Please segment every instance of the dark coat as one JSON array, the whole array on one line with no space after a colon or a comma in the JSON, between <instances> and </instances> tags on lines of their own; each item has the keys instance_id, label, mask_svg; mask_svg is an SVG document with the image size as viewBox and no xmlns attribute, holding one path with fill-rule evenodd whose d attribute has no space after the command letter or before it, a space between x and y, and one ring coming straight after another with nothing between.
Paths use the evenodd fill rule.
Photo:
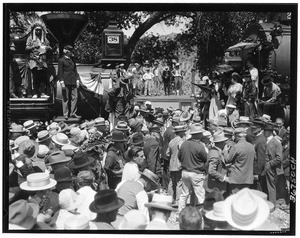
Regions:
<instances>
[{"instance_id":1,"label":"dark coat","mask_svg":"<svg viewBox=\"0 0 300 238\"><path fill-rule=\"evenodd\" d=\"M166 152L170 141L176 136L174 131L171 125L170 127L169 125L163 135L163 140L162 155L164 159L167 159Z\"/></svg>"},{"instance_id":2,"label":"dark coat","mask_svg":"<svg viewBox=\"0 0 300 238\"><path fill-rule=\"evenodd\" d=\"M267 141L262 132L261 134L257 136L255 141L254 144L255 149L256 153L256 158L254 164L254 174L256 175L260 175L262 172L264 168L266 160L266 143Z\"/></svg>"},{"instance_id":3,"label":"dark coat","mask_svg":"<svg viewBox=\"0 0 300 238\"><path fill-rule=\"evenodd\" d=\"M60 81L64 81L65 85L68 86L76 86L76 81L79 80L79 75L76 68L76 64L71 60L73 59L68 59L64 56L58 60L58 80Z\"/></svg>"},{"instance_id":4,"label":"dark coat","mask_svg":"<svg viewBox=\"0 0 300 238\"><path fill-rule=\"evenodd\" d=\"M271 170L276 170L277 175L282 174L284 173L282 165L283 156L282 155L282 146L280 142L274 137L267 143L266 152L266 164L268 163L267 167L266 165L264 171L269 169L269 164Z\"/></svg>"},{"instance_id":5,"label":"dark coat","mask_svg":"<svg viewBox=\"0 0 300 238\"><path fill-rule=\"evenodd\" d=\"M207 184L207 190L213 189L214 188L218 188L222 193L226 191L226 182L223 182L224 178L227 174L227 170L225 162L225 159L222 153L222 150L214 146L210 149L208 157L209 159L208 163L209 163L208 167Z\"/></svg>"},{"instance_id":6,"label":"dark coat","mask_svg":"<svg viewBox=\"0 0 300 238\"><path fill-rule=\"evenodd\" d=\"M229 169L229 182L233 184L253 184L253 167L255 156L255 150L253 145L248 142L244 139L240 139L231 149L228 157L228 161L225 162L231 164L231 167Z\"/></svg>"},{"instance_id":7,"label":"dark coat","mask_svg":"<svg viewBox=\"0 0 300 238\"><path fill-rule=\"evenodd\" d=\"M145 140L143 149L146 160L147 166L149 170L158 175L161 174L162 171L160 158L161 158L160 150L158 141L154 138L154 137L150 136L146 139Z\"/></svg>"}]
</instances>

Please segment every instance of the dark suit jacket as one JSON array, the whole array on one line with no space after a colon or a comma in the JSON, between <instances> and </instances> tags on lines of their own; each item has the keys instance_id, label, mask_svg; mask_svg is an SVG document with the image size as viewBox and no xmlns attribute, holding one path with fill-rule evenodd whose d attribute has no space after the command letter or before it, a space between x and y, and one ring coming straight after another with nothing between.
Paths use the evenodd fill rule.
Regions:
<instances>
[{"instance_id":1,"label":"dark suit jacket","mask_svg":"<svg viewBox=\"0 0 300 238\"><path fill-rule=\"evenodd\" d=\"M272 170L276 170L277 175L282 174L284 173L282 165L282 158L283 160L282 151L282 146L280 142L274 137L267 143L266 152L266 163L270 163L269 164ZM265 169L267 169L266 167Z\"/></svg>"},{"instance_id":2,"label":"dark suit jacket","mask_svg":"<svg viewBox=\"0 0 300 238\"><path fill-rule=\"evenodd\" d=\"M146 160L147 166L153 173L158 174L156 173L161 173L161 169L160 154L159 144L157 140L151 136L145 139L145 140L143 149Z\"/></svg>"},{"instance_id":3,"label":"dark suit jacket","mask_svg":"<svg viewBox=\"0 0 300 238\"><path fill-rule=\"evenodd\" d=\"M166 155L166 152L170 141L176 136L174 130L173 131L172 126L168 127L167 128L163 135L163 140L162 155L164 159L168 159Z\"/></svg>"},{"instance_id":4,"label":"dark suit jacket","mask_svg":"<svg viewBox=\"0 0 300 238\"><path fill-rule=\"evenodd\" d=\"M226 162L231 164L231 167L229 169L229 179L230 183L235 184L253 184L253 167L255 156L255 150L253 145L248 142L244 139L240 139L237 143L238 144L233 145L230 151L228 158Z\"/></svg>"},{"instance_id":5,"label":"dark suit jacket","mask_svg":"<svg viewBox=\"0 0 300 238\"><path fill-rule=\"evenodd\" d=\"M76 64L71 60L73 59L68 59L64 56L58 60L58 80L60 81L64 81L65 85L68 86L76 86L76 82L78 78L79 80L79 75L76 68Z\"/></svg>"},{"instance_id":6,"label":"dark suit jacket","mask_svg":"<svg viewBox=\"0 0 300 238\"><path fill-rule=\"evenodd\" d=\"M225 175L227 175L227 170L225 162L225 159L222 153L221 149L218 148L214 146L210 149L208 157L209 157L208 175L207 178L207 186L208 190L215 188L218 188L221 192L225 192L226 190L226 182L223 182Z\"/></svg>"},{"instance_id":7,"label":"dark suit jacket","mask_svg":"<svg viewBox=\"0 0 300 238\"><path fill-rule=\"evenodd\" d=\"M256 175L260 175L262 172L264 168L266 160L266 143L267 141L262 132L261 134L257 136L254 144L256 153L256 158L254 164L254 174Z\"/></svg>"}]
</instances>

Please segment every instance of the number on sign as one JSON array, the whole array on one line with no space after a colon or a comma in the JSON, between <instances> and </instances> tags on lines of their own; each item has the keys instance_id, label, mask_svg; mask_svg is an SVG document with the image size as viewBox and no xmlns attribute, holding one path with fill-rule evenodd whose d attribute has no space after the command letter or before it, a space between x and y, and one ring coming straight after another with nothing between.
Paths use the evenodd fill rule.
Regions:
<instances>
[{"instance_id":1,"label":"number on sign","mask_svg":"<svg viewBox=\"0 0 300 238\"><path fill-rule=\"evenodd\" d=\"M108 36L107 41L108 44L119 44L119 36Z\"/></svg>"}]
</instances>

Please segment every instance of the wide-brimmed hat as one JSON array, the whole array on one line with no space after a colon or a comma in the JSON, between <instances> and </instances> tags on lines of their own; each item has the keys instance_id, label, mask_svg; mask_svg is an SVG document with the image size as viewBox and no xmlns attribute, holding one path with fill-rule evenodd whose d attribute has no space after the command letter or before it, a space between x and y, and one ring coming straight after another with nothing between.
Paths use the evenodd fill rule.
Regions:
<instances>
[{"instance_id":1,"label":"wide-brimmed hat","mask_svg":"<svg viewBox=\"0 0 300 238\"><path fill-rule=\"evenodd\" d=\"M56 151L47 156L46 160L45 158L45 163L48 165L52 165L61 163L70 161L71 159L72 158L67 158L64 153L65 152L60 151Z\"/></svg>"},{"instance_id":2,"label":"wide-brimmed hat","mask_svg":"<svg viewBox=\"0 0 300 238\"><path fill-rule=\"evenodd\" d=\"M153 200L149 203L145 203L145 207L152 208L150 207L157 208L170 211L177 211L177 209L173 207L172 206L172 196L169 196L161 194L154 193L152 199Z\"/></svg>"},{"instance_id":3,"label":"wide-brimmed hat","mask_svg":"<svg viewBox=\"0 0 300 238\"><path fill-rule=\"evenodd\" d=\"M190 133L188 134L194 135L192 134L197 134L205 132L204 131L203 126L199 123L194 123L196 124L192 124L190 127Z\"/></svg>"},{"instance_id":4,"label":"wide-brimmed hat","mask_svg":"<svg viewBox=\"0 0 300 238\"><path fill-rule=\"evenodd\" d=\"M173 115L172 120L172 122L180 122L180 116L178 115Z\"/></svg>"},{"instance_id":5,"label":"wide-brimmed hat","mask_svg":"<svg viewBox=\"0 0 300 238\"><path fill-rule=\"evenodd\" d=\"M52 136L52 141L56 144L61 146L69 144L71 144L71 142L68 138L68 136L62 133L57 133L57 134Z\"/></svg>"},{"instance_id":6,"label":"wide-brimmed hat","mask_svg":"<svg viewBox=\"0 0 300 238\"><path fill-rule=\"evenodd\" d=\"M157 119L153 120L153 123L160 126L164 126L164 122L163 118L155 118Z\"/></svg>"},{"instance_id":7,"label":"wide-brimmed hat","mask_svg":"<svg viewBox=\"0 0 300 238\"><path fill-rule=\"evenodd\" d=\"M226 138L224 132L220 130L217 130L213 135L213 140L211 140L215 143L222 142L228 140L227 136Z\"/></svg>"},{"instance_id":8,"label":"wide-brimmed hat","mask_svg":"<svg viewBox=\"0 0 300 238\"><path fill-rule=\"evenodd\" d=\"M16 225L22 228L30 230L34 225L35 225L37 216L39 212L39 208L38 204L34 203L29 203L25 200L21 199L9 205L9 224L11 224Z\"/></svg>"},{"instance_id":9,"label":"wide-brimmed hat","mask_svg":"<svg viewBox=\"0 0 300 238\"><path fill-rule=\"evenodd\" d=\"M142 133L138 132L137 132L133 134L132 135L130 138L130 144L135 145L140 145L144 143L144 138Z\"/></svg>"},{"instance_id":10,"label":"wide-brimmed hat","mask_svg":"<svg viewBox=\"0 0 300 238\"><path fill-rule=\"evenodd\" d=\"M123 220L120 223L118 228L120 229L118 230L145 230L145 229L147 225L147 220L144 214L142 213L138 210L133 209L129 211L123 216Z\"/></svg>"},{"instance_id":11,"label":"wide-brimmed hat","mask_svg":"<svg viewBox=\"0 0 300 238\"><path fill-rule=\"evenodd\" d=\"M269 75L268 75L264 77L261 82L263 85L267 85L273 82L273 78Z\"/></svg>"},{"instance_id":12,"label":"wide-brimmed hat","mask_svg":"<svg viewBox=\"0 0 300 238\"><path fill-rule=\"evenodd\" d=\"M71 145L66 145L62 146L61 150L62 150L67 158L69 157L71 159L73 156L75 152L78 148L78 147Z\"/></svg>"},{"instance_id":13,"label":"wide-brimmed hat","mask_svg":"<svg viewBox=\"0 0 300 238\"><path fill-rule=\"evenodd\" d=\"M206 217L211 220L218 221L226 221L224 215L223 209L224 203L224 201L218 201L213 204L213 210L210 211L205 214Z\"/></svg>"},{"instance_id":14,"label":"wide-brimmed hat","mask_svg":"<svg viewBox=\"0 0 300 238\"><path fill-rule=\"evenodd\" d=\"M244 128L237 128L232 132L236 135L247 135L247 130Z\"/></svg>"},{"instance_id":15,"label":"wide-brimmed hat","mask_svg":"<svg viewBox=\"0 0 300 238\"><path fill-rule=\"evenodd\" d=\"M264 114L260 117L259 118L260 120L264 122L271 122L271 116L266 114Z\"/></svg>"},{"instance_id":16,"label":"wide-brimmed hat","mask_svg":"<svg viewBox=\"0 0 300 238\"><path fill-rule=\"evenodd\" d=\"M63 121L62 121L58 123L58 125L61 129L60 132L62 132L62 133L70 129L68 125Z\"/></svg>"},{"instance_id":17,"label":"wide-brimmed hat","mask_svg":"<svg viewBox=\"0 0 300 238\"><path fill-rule=\"evenodd\" d=\"M240 125L241 124L246 124L251 125L252 123L250 120L250 118L245 116L240 116L238 121L236 122L236 126Z\"/></svg>"},{"instance_id":18,"label":"wide-brimmed hat","mask_svg":"<svg viewBox=\"0 0 300 238\"><path fill-rule=\"evenodd\" d=\"M212 137L212 135L210 131L204 130L203 135L204 139L205 138L211 139Z\"/></svg>"},{"instance_id":19,"label":"wide-brimmed hat","mask_svg":"<svg viewBox=\"0 0 300 238\"><path fill-rule=\"evenodd\" d=\"M225 106L232 109L236 109L236 106L232 104L228 104Z\"/></svg>"},{"instance_id":20,"label":"wide-brimmed hat","mask_svg":"<svg viewBox=\"0 0 300 238\"><path fill-rule=\"evenodd\" d=\"M105 213L113 211L117 209L118 209L124 205L124 200L118 197L116 192L114 191L116 190L108 189L107 190L103 190L98 192L97 195L98 196L94 198L96 199L90 204L89 208L91 212L98 213Z\"/></svg>"},{"instance_id":21,"label":"wide-brimmed hat","mask_svg":"<svg viewBox=\"0 0 300 238\"><path fill-rule=\"evenodd\" d=\"M275 129L276 125L273 123L268 122L267 124L266 122L263 129L266 131L273 131Z\"/></svg>"},{"instance_id":22,"label":"wide-brimmed hat","mask_svg":"<svg viewBox=\"0 0 300 238\"><path fill-rule=\"evenodd\" d=\"M174 126L173 129L175 133L177 132L181 132L189 130L188 129L186 125L177 125L179 126Z\"/></svg>"},{"instance_id":23,"label":"wide-brimmed hat","mask_svg":"<svg viewBox=\"0 0 300 238\"><path fill-rule=\"evenodd\" d=\"M39 132L38 131L36 142L37 142L39 143L44 141L50 138L51 138L51 136L47 130L43 130Z\"/></svg>"},{"instance_id":24,"label":"wide-brimmed hat","mask_svg":"<svg viewBox=\"0 0 300 238\"><path fill-rule=\"evenodd\" d=\"M26 131L23 126L24 125L20 125L14 124L16 125L12 125L10 130L8 130L12 133L25 133Z\"/></svg>"},{"instance_id":25,"label":"wide-brimmed hat","mask_svg":"<svg viewBox=\"0 0 300 238\"><path fill-rule=\"evenodd\" d=\"M90 229L89 224L90 219L83 215L77 214L72 216L71 216L66 219L65 218L64 225L64 230L88 230Z\"/></svg>"},{"instance_id":26,"label":"wide-brimmed hat","mask_svg":"<svg viewBox=\"0 0 300 238\"><path fill-rule=\"evenodd\" d=\"M273 212L275 209L275 205L271 202L267 200L268 196L267 194L261 191L253 189L250 189L253 193L260 197L268 203L270 210L270 212Z\"/></svg>"},{"instance_id":27,"label":"wide-brimmed hat","mask_svg":"<svg viewBox=\"0 0 300 238\"><path fill-rule=\"evenodd\" d=\"M113 130L115 131L112 131L111 136L109 139L110 141L117 142L126 142L127 140L126 136L125 135L122 131L117 130Z\"/></svg>"},{"instance_id":28,"label":"wide-brimmed hat","mask_svg":"<svg viewBox=\"0 0 300 238\"><path fill-rule=\"evenodd\" d=\"M15 149L19 147L21 143L25 141L29 140L31 139L27 136L22 136L18 137L18 138L14 140L14 144L16 146L12 149Z\"/></svg>"},{"instance_id":29,"label":"wide-brimmed hat","mask_svg":"<svg viewBox=\"0 0 300 238\"><path fill-rule=\"evenodd\" d=\"M68 166L69 168L74 169L78 169L89 165L93 163L96 160L92 157L89 157L87 154L80 151L76 153L75 153L72 160L69 161Z\"/></svg>"},{"instance_id":30,"label":"wide-brimmed hat","mask_svg":"<svg viewBox=\"0 0 300 238\"><path fill-rule=\"evenodd\" d=\"M39 145L38 148L37 157L42 159L46 157L49 153L50 150L49 150L48 146L44 145Z\"/></svg>"},{"instance_id":31,"label":"wide-brimmed hat","mask_svg":"<svg viewBox=\"0 0 300 238\"><path fill-rule=\"evenodd\" d=\"M130 118L132 119L129 119L129 125L132 130L133 133L139 126L143 125L142 121L138 120L134 118Z\"/></svg>"},{"instance_id":32,"label":"wide-brimmed hat","mask_svg":"<svg viewBox=\"0 0 300 238\"><path fill-rule=\"evenodd\" d=\"M97 118L94 120L95 124L95 126L105 126L105 119L101 117Z\"/></svg>"},{"instance_id":33,"label":"wide-brimmed hat","mask_svg":"<svg viewBox=\"0 0 300 238\"><path fill-rule=\"evenodd\" d=\"M192 119L193 123L201 123L201 117L200 116L196 116L194 115Z\"/></svg>"},{"instance_id":34,"label":"wide-brimmed hat","mask_svg":"<svg viewBox=\"0 0 300 238\"><path fill-rule=\"evenodd\" d=\"M183 122L185 122L191 119L192 114L191 114L187 111L186 111L182 113L180 117L180 121Z\"/></svg>"},{"instance_id":35,"label":"wide-brimmed hat","mask_svg":"<svg viewBox=\"0 0 300 238\"><path fill-rule=\"evenodd\" d=\"M72 175L72 174L71 170L67 167L63 166L65 167L58 168L60 169L55 170L54 174L54 178L58 183L61 182L65 182L72 181L76 180L76 177Z\"/></svg>"},{"instance_id":36,"label":"wide-brimmed hat","mask_svg":"<svg viewBox=\"0 0 300 238\"><path fill-rule=\"evenodd\" d=\"M231 195L225 200L223 209L226 221L232 226L238 229L243 230L252 230L262 225L266 221L268 217L270 212L269 207L266 201L252 192L249 188L244 188L235 194Z\"/></svg>"},{"instance_id":37,"label":"wide-brimmed hat","mask_svg":"<svg viewBox=\"0 0 300 238\"><path fill-rule=\"evenodd\" d=\"M23 141L19 146L19 148L18 150L19 154L24 154L29 157L33 157L38 154L39 148L39 144L33 140L29 140L31 139Z\"/></svg>"},{"instance_id":38,"label":"wide-brimmed hat","mask_svg":"<svg viewBox=\"0 0 300 238\"><path fill-rule=\"evenodd\" d=\"M142 175L141 176L147 177L146 178L151 180L154 184L158 185L159 183L159 177L150 170L148 169L144 169L143 172L138 172Z\"/></svg>"},{"instance_id":39,"label":"wide-brimmed hat","mask_svg":"<svg viewBox=\"0 0 300 238\"><path fill-rule=\"evenodd\" d=\"M119 121L116 126L115 129L117 130L124 131L128 131L130 128L127 123L128 122L123 121Z\"/></svg>"},{"instance_id":40,"label":"wide-brimmed hat","mask_svg":"<svg viewBox=\"0 0 300 238\"><path fill-rule=\"evenodd\" d=\"M37 191L44 190L52 188L57 184L56 180L55 180L51 178L50 177L49 173L45 172L46 173L33 173L28 175L25 182L23 182L20 186L20 187L22 190L31 191Z\"/></svg>"},{"instance_id":41,"label":"wide-brimmed hat","mask_svg":"<svg viewBox=\"0 0 300 238\"><path fill-rule=\"evenodd\" d=\"M61 131L61 127L59 126L57 122L52 122L48 127L47 125L47 129L48 131L52 130L56 130L57 132Z\"/></svg>"},{"instance_id":42,"label":"wide-brimmed hat","mask_svg":"<svg viewBox=\"0 0 300 238\"><path fill-rule=\"evenodd\" d=\"M23 123L23 125L25 130L29 130L37 126L36 125L32 120L31 120L29 120Z\"/></svg>"}]
</instances>

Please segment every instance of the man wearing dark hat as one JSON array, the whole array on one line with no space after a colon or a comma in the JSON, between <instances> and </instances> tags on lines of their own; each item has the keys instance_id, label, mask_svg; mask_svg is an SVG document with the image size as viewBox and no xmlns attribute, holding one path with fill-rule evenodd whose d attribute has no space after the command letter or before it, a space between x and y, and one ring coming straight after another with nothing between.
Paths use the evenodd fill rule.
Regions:
<instances>
[{"instance_id":1,"label":"man wearing dark hat","mask_svg":"<svg viewBox=\"0 0 300 238\"><path fill-rule=\"evenodd\" d=\"M203 135L202 134L204 131L202 124L192 124L190 130L191 138L184 142L179 149L178 158L182 165L182 192L179 201L179 212L185 207L188 196L194 191L197 199L196 204L203 204L205 193L203 186L204 181L206 174L206 168L207 154L204 146L201 141Z\"/></svg>"},{"instance_id":2,"label":"man wearing dark hat","mask_svg":"<svg viewBox=\"0 0 300 238\"><path fill-rule=\"evenodd\" d=\"M64 56L60 59L58 61L58 80L60 81L62 89L63 101L63 115L66 120L69 118L69 113L71 117L79 118L81 117L76 114L77 110L77 100L78 96L77 89L79 87L80 77L77 71L76 65L73 61L72 59L73 55L72 53L73 47L67 44L64 48ZM71 100L71 107L70 109L68 105L70 98Z\"/></svg>"},{"instance_id":3,"label":"man wearing dark hat","mask_svg":"<svg viewBox=\"0 0 300 238\"><path fill-rule=\"evenodd\" d=\"M283 174L282 159L282 146L280 142L273 136L274 126L274 124L268 123L266 123L264 127L264 135L266 139L266 161L262 175L265 179L265 184L266 185L262 186L262 191L268 194L268 200L274 204L275 206L276 204L276 181L277 177L279 174Z\"/></svg>"},{"instance_id":4,"label":"man wearing dark hat","mask_svg":"<svg viewBox=\"0 0 300 238\"><path fill-rule=\"evenodd\" d=\"M170 90L171 86L170 84L171 80L171 72L169 68L169 66L165 66L162 73L162 78L164 86L164 89L165 95L170 95L171 89Z\"/></svg>"},{"instance_id":5,"label":"man wearing dark hat","mask_svg":"<svg viewBox=\"0 0 300 238\"><path fill-rule=\"evenodd\" d=\"M73 176L71 170L67 167L61 167L54 172L54 178L57 182L55 189L58 194L63 190L66 189L70 189L75 190L75 186L74 182L76 179L77 178Z\"/></svg>"},{"instance_id":6,"label":"man wearing dark hat","mask_svg":"<svg viewBox=\"0 0 300 238\"><path fill-rule=\"evenodd\" d=\"M178 155L179 149L181 145L184 141L183 137L185 136L185 132L187 131L187 127L184 125L180 125L178 126L174 126L174 131L176 136L171 140L168 146L166 153L169 159L169 164L170 177L172 185L173 199L173 203L178 203L179 198L180 194L179 185L180 187L179 180L180 182L182 176L181 175L182 170L180 160L179 162Z\"/></svg>"},{"instance_id":7,"label":"man wearing dark hat","mask_svg":"<svg viewBox=\"0 0 300 238\"><path fill-rule=\"evenodd\" d=\"M127 212L133 209L137 209L143 214L144 214L148 222L150 221L149 213L147 207L146 209L145 204L149 202L149 199L147 193L152 191L158 188L159 184L159 177L148 169L144 169L143 173L141 173L141 177L136 181L127 181L121 185L117 192L118 196L124 200L124 205L120 208L118 214L123 217Z\"/></svg>"},{"instance_id":8,"label":"man wearing dark hat","mask_svg":"<svg viewBox=\"0 0 300 238\"><path fill-rule=\"evenodd\" d=\"M89 207L90 211L97 214L96 218L90 222L90 229L101 230L113 230L115 229L112 224L116 219L117 217L118 209L123 206L124 202L124 200L118 197L115 191L111 189L106 189L108 190L103 190L98 192L95 196L94 200L90 205Z\"/></svg>"},{"instance_id":9,"label":"man wearing dark hat","mask_svg":"<svg viewBox=\"0 0 300 238\"><path fill-rule=\"evenodd\" d=\"M107 149L107 153L104 167L107 173L108 179L108 184L111 189L115 189L118 183L121 182L122 174L125 162L124 157L124 153L126 149L127 138L123 132L116 130L112 132L112 135L110 139L113 143L109 145Z\"/></svg>"},{"instance_id":10,"label":"man wearing dark hat","mask_svg":"<svg viewBox=\"0 0 300 238\"><path fill-rule=\"evenodd\" d=\"M262 83L264 86L261 100L259 102L259 109L262 110L259 115L266 114L270 114L270 110L277 104L277 99L280 94L281 94L281 90L278 85L273 82L273 80L274 80L272 75L267 75L262 79Z\"/></svg>"},{"instance_id":11,"label":"man wearing dark hat","mask_svg":"<svg viewBox=\"0 0 300 238\"><path fill-rule=\"evenodd\" d=\"M229 193L231 194L235 193L244 188L247 187L249 188L253 183L254 178L253 177L253 167L255 155L255 150L253 145L247 142L245 138L247 134L246 130L243 128L236 128L234 132L234 136L237 143L231 147L228 158L225 158L225 162L231 165L229 169L228 177L229 187Z\"/></svg>"}]
</instances>

